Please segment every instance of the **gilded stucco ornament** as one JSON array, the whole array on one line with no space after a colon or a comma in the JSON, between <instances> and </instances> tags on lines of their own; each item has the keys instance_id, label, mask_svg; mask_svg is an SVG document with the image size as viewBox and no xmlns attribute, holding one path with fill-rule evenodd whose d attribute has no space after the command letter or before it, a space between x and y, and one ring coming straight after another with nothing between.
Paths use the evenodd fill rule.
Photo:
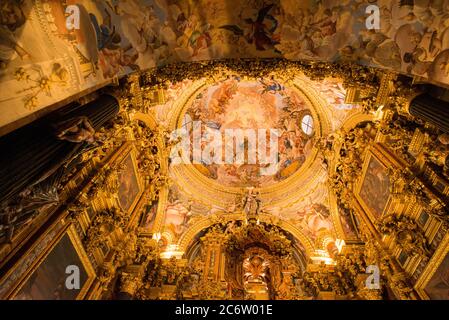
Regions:
<instances>
[{"instance_id":1,"label":"gilded stucco ornament","mask_svg":"<svg viewBox=\"0 0 449 320\"><path fill-rule=\"evenodd\" d=\"M209 78L213 81L226 75L231 76L237 74L243 77L258 78L268 76L273 73L280 74L285 81L292 80L296 74L303 73L313 80L320 80L326 77L344 78L344 85L349 86L356 84L369 88L375 89L379 82L374 69L353 64L347 63L336 63L291 61L282 59L240 59L238 60L222 60L186 63L176 63L148 71L142 74L144 86L150 86L163 87L167 86L169 82L174 83L180 82L185 79L189 79L194 80L204 78Z\"/></svg>"},{"instance_id":2,"label":"gilded stucco ornament","mask_svg":"<svg viewBox=\"0 0 449 320\"><path fill-rule=\"evenodd\" d=\"M374 147L389 150L391 159L401 157L405 167L388 167L392 198L403 203L420 204L433 217L447 222L445 206L415 174L419 159L441 164L447 149L438 149L431 128L410 117L406 104L415 89L399 83L395 92L394 75L380 77L370 68L347 64L332 64L313 62L296 62L281 60L225 60L219 61L175 64L131 76L124 83L123 88L114 88L115 95L119 98L121 113L109 127L100 132L102 144L81 154L83 164L91 160L97 165L109 157L111 152L127 141L136 149L137 172L144 182L143 202L162 201L161 192L171 184L167 167L170 148L179 141L169 139L169 129L156 122L152 111L154 94L172 84L187 79L202 81L208 85L237 74L251 79L275 75L291 86L298 73L319 81L329 76L341 78L347 88L364 88L362 106L365 113L373 114L378 111L380 102L385 104L382 117L364 118L335 132L318 135L315 144L317 156L329 177L323 184L336 195L337 211L344 208L359 219L357 244L349 243L340 250L328 249L332 253L331 264L313 264L309 258L315 249L314 244L329 244L330 233L319 233L314 243L280 218L267 211L267 196L260 190L243 190L227 196L225 209L206 216L193 217L187 226L191 229L178 242L183 251L181 257L161 258L161 253L167 253L164 242L153 232L139 228L138 222L144 210L141 203L130 216L117 206L118 180L123 169L118 165L101 165L90 183L68 208L69 222L85 220L86 234L83 244L89 255L102 262L97 271L98 285L105 293L114 290L138 299L205 299L256 298L254 289L266 284L268 298L283 299L307 299L329 297L337 298L379 300L385 293L385 287L390 287L399 299L416 299L408 273L396 262L397 258L384 243L381 235L387 235L398 250L427 261L433 252L425 233L415 220L398 212L383 215L379 221L368 221L360 207L356 207L355 192L368 152ZM381 273L380 289L366 288L367 270L368 265L379 265ZM87 220L85 213L88 208L84 203L96 202L99 198L108 204ZM160 231L165 217L160 215L155 230ZM106 257L102 255L105 243L111 248Z\"/></svg>"},{"instance_id":3,"label":"gilded stucco ornament","mask_svg":"<svg viewBox=\"0 0 449 320\"><path fill-rule=\"evenodd\" d=\"M429 259L432 251L428 242L424 234L421 229L414 220L404 216L400 216L396 214L388 214L379 221L378 226L381 233L385 235L392 235L399 246L405 252L410 255L418 255L426 259Z\"/></svg>"}]
</instances>

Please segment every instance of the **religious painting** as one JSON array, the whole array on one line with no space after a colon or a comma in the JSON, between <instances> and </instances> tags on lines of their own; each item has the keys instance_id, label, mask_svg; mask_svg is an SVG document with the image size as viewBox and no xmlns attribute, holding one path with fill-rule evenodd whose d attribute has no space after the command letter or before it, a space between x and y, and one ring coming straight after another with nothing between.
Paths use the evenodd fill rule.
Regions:
<instances>
[{"instance_id":1,"label":"religious painting","mask_svg":"<svg viewBox=\"0 0 449 320\"><path fill-rule=\"evenodd\" d=\"M136 170L133 159L131 153L129 153L124 160L121 165L121 170L119 173L119 189L118 193L119 201L121 208L126 211L130 211L137 200L137 198L140 193L140 187Z\"/></svg>"},{"instance_id":2,"label":"religious painting","mask_svg":"<svg viewBox=\"0 0 449 320\"><path fill-rule=\"evenodd\" d=\"M165 225L165 229L169 230L176 238L180 237L187 229L187 225L189 220L191 216L191 213L182 201L178 200L172 203L168 203L166 207Z\"/></svg>"},{"instance_id":3,"label":"religious painting","mask_svg":"<svg viewBox=\"0 0 449 320\"><path fill-rule=\"evenodd\" d=\"M390 182L386 167L375 157L371 155L365 170L364 176L359 193L360 198L367 207L374 217L376 220L382 215L390 196Z\"/></svg>"},{"instance_id":4,"label":"religious painting","mask_svg":"<svg viewBox=\"0 0 449 320\"><path fill-rule=\"evenodd\" d=\"M166 205L162 209L165 215L163 227L165 233L169 233L172 237L172 243L176 242L188 229L191 224L200 219L209 215L221 213L224 211L223 208L217 208L213 205L203 203L195 198L189 193L185 192L178 184L174 183L168 190Z\"/></svg>"},{"instance_id":5,"label":"religious painting","mask_svg":"<svg viewBox=\"0 0 449 320\"><path fill-rule=\"evenodd\" d=\"M341 206L340 206L338 210L340 222L346 239L358 239L357 222L356 218L350 210Z\"/></svg>"},{"instance_id":6,"label":"religious painting","mask_svg":"<svg viewBox=\"0 0 449 320\"><path fill-rule=\"evenodd\" d=\"M426 212L422 212L418 217L417 221L419 225L423 228L426 226L427 221L429 221L430 215Z\"/></svg>"},{"instance_id":7,"label":"religious painting","mask_svg":"<svg viewBox=\"0 0 449 320\"><path fill-rule=\"evenodd\" d=\"M188 198L176 184L170 187L168 194L167 204L165 208L165 213L164 230L169 232L176 238L180 237L187 229L189 220L191 219L193 214L192 211L193 201Z\"/></svg>"},{"instance_id":8,"label":"religious painting","mask_svg":"<svg viewBox=\"0 0 449 320\"><path fill-rule=\"evenodd\" d=\"M312 130L305 132L301 126L303 118L308 114L310 119L310 126L313 126L308 103L294 88L287 87L273 78L253 80L246 80L235 78L216 83L199 93L188 108L184 123L191 136L194 145L200 145L202 155L201 162L194 158L195 152L191 152L191 160L197 170L206 176L222 185L234 187L238 186L257 187L262 185L267 186L287 178L297 171L305 162L312 149ZM214 155L214 160L205 159L206 146L216 144L219 139L223 142L213 151ZM199 123L201 127L201 134L193 127ZM242 161L225 161L229 156ZM226 140L230 131L233 135L232 140Z\"/></svg>"},{"instance_id":9,"label":"religious painting","mask_svg":"<svg viewBox=\"0 0 449 320\"><path fill-rule=\"evenodd\" d=\"M159 201L155 200L151 202L151 203L144 206L144 210L141 219L139 226L145 230L145 231L149 232L153 229L154 223L156 219L158 209Z\"/></svg>"},{"instance_id":10,"label":"religious painting","mask_svg":"<svg viewBox=\"0 0 449 320\"><path fill-rule=\"evenodd\" d=\"M405 266L409 258L409 256L406 252L402 251L401 252L397 258L399 263L400 263L401 266L405 268Z\"/></svg>"},{"instance_id":11,"label":"religious painting","mask_svg":"<svg viewBox=\"0 0 449 320\"><path fill-rule=\"evenodd\" d=\"M73 300L82 298L95 276L93 269L89 261L80 244L74 231L70 230L64 234L55 245L21 286L17 293L13 296L15 300ZM74 271L67 273L69 265L79 271L79 289L68 289L66 285L66 280Z\"/></svg>"},{"instance_id":12,"label":"religious painting","mask_svg":"<svg viewBox=\"0 0 449 320\"><path fill-rule=\"evenodd\" d=\"M320 234L327 233L333 234L334 228L330 211L327 205L320 203L313 203L304 207L296 212L296 216L294 220L296 226L300 228L311 240L316 240Z\"/></svg>"},{"instance_id":13,"label":"religious painting","mask_svg":"<svg viewBox=\"0 0 449 320\"><path fill-rule=\"evenodd\" d=\"M347 92L346 88L344 88L342 81L337 79L330 78L319 81L313 81L313 86L327 102L329 106L339 110L349 110L354 109L358 107L357 105L351 102L346 102Z\"/></svg>"},{"instance_id":14,"label":"religious painting","mask_svg":"<svg viewBox=\"0 0 449 320\"><path fill-rule=\"evenodd\" d=\"M425 288L425 291L432 300L449 300L449 252Z\"/></svg>"},{"instance_id":15,"label":"religious painting","mask_svg":"<svg viewBox=\"0 0 449 320\"><path fill-rule=\"evenodd\" d=\"M134 71L147 69L166 62L170 52L168 48L171 27L163 23L167 18L165 4L157 7L154 0L95 1L91 0L68 1L46 0L41 1L21 0L4 0L0 9L0 98L0 127L24 117L38 110L96 86L106 85L118 77L126 75Z\"/></svg>"},{"instance_id":16,"label":"religious painting","mask_svg":"<svg viewBox=\"0 0 449 320\"><path fill-rule=\"evenodd\" d=\"M319 236L325 234L334 235L335 233L334 226L331 213L328 205L328 201L327 197L323 196L323 192L318 191L313 194L309 194L311 203L307 203L301 202L288 208L281 209L273 206L267 209L270 215L274 216L289 222L299 229L300 229L303 234L313 241L317 240Z\"/></svg>"}]
</instances>

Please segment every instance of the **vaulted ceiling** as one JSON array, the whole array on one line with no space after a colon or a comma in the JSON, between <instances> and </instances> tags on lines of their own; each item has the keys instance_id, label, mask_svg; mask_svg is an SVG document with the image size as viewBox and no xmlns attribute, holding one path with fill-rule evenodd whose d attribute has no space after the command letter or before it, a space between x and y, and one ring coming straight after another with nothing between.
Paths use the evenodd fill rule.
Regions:
<instances>
[{"instance_id":1,"label":"vaulted ceiling","mask_svg":"<svg viewBox=\"0 0 449 320\"><path fill-rule=\"evenodd\" d=\"M310 254L337 240L341 226L336 200L330 197L327 169L316 145L330 136L352 127L358 122L372 120L372 115L363 114L360 105L345 103L346 89L342 88L342 79L328 78L322 81L314 81L300 73L292 80L283 80L283 75L274 73L263 78L235 77L218 79L213 84L205 78L193 81L189 80L170 85L163 93L165 101L150 108L149 113L154 120L182 138L172 151L169 171L172 184L168 191L167 199L160 205L166 213L164 224L164 236L172 244L182 244L196 226L211 216L229 216L238 211L239 202L250 187L254 189L261 201L261 216L288 224ZM270 129L275 132L276 150L264 149L265 153L275 152L276 162L273 170L265 170L267 166L261 161L261 152L250 140L251 133L257 134L259 129L265 129L265 140L268 147ZM236 129L244 130L241 148L245 151L245 157L240 163L234 158L226 162L228 152L236 156L238 146L225 140L227 132ZM197 145L199 149L198 160L195 154ZM248 160L254 154L254 163Z\"/></svg>"},{"instance_id":2,"label":"vaulted ceiling","mask_svg":"<svg viewBox=\"0 0 449 320\"><path fill-rule=\"evenodd\" d=\"M198 1L176 0L160 0L56 1L6 0L0 11L1 62L0 81L2 89L0 95L0 124L3 133L31 120L46 107L75 98L135 70L143 70L178 61L195 61L215 59L251 57L270 58L286 58L292 60L350 61L360 64L393 70L444 84L449 84L449 48L448 1L414 1L413 5L403 1L377 1L374 10L367 1L357 0L334 1L258 0L204 0ZM377 16L380 20L379 30L367 30L375 25Z\"/></svg>"}]
</instances>

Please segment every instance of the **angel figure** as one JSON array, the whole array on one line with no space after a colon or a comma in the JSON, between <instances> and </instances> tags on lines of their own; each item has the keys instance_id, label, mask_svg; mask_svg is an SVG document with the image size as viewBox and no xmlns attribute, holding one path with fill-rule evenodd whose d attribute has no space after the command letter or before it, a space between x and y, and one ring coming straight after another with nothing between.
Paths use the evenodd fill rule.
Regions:
<instances>
[{"instance_id":1,"label":"angel figure","mask_svg":"<svg viewBox=\"0 0 449 320\"><path fill-rule=\"evenodd\" d=\"M244 37L248 44L254 43L256 47L256 50L262 51L270 49L274 49L276 52L280 52L275 47L279 42L275 34L274 34L278 26L278 22L269 12L275 5L271 4L259 10L256 20L249 18L244 19L244 21L250 28L243 29L237 25L224 25L219 28L229 30L239 37Z\"/></svg>"},{"instance_id":2,"label":"angel figure","mask_svg":"<svg viewBox=\"0 0 449 320\"><path fill-rule=\"evenodd\" d=\"M89 119L85 116L81 116L76 118L61 122L56 125L56 135L60 140L64 140L76 143L82 142L86 141L91 143L95 141L95 130L92 125Z\"/></svg>"}]
</instances>

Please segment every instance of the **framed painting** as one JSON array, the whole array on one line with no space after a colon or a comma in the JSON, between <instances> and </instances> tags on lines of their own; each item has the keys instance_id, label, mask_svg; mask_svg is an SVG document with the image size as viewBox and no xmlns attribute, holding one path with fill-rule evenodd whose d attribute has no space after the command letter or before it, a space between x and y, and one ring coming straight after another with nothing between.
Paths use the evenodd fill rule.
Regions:
<instances>
[{"instance_id":1,"label":"framed painting","mask_svg":"<svg viewBox=\"0 0 449 320\"><path fill-rule=\"evenodd\" d=\"M155 200L151 202L151 203L144 206L143 215L142 213L141 219L139 223L139 227L143 229L143 231L148 233L152 232L158 211L159 201Z\"/></svg>"},{"instance_id":2,"label":"framed painting","mask_svg":"<svg viewBox=\"0 0 449 320\"><path fill-rule=\"evenodd\" d=\"M418 293L423 299L438 300L449 300L449 235L446 235L437 250L428 263L422 274L415 284L415 288Z\"/></svg>"},{"instance_id":3,"label":"framed painting","mask_svg":"<svg viewBox=\"0 0 449 320\"><path fill-rule=\"evenodd\" d=\"M21 283L12 294L12 299L17 300L75 300L83 298L95 278L95 272L85 252L72 224L53 244L48 250L31 269L29 273L24 278ZM67 285L68 277L72 275L78 278L78 285L73 288ZM76 272L73 271L75 267Z\"/></svg>"},{"instance_id":4,"label":"framed painting","mask_svg":"<svg viewBox=\"0 0 449 320\"><path fill-rule=\"evenodd\" d=\"M352 211L337 203L337 196L333 192L329 192L329 207L332 217L332 219L338 239L345 240L346 243L352 242L356 242L359 240L358 231L358 222L357 218L353 215Z\"/></svg>"},{"instance_id":5,"label":"framed painting","mask_svg":"<svg viewBox=\"0 0 449 320\"><path fill-rule=\"evenodd\" d=\"M119 204L125 212L131 212L137 203L142 190L137 169L137 164L134 155L131 150L123 159L120 164L121 168L118 178L119 182L118 197Z\"/></svg>"},{"instance_id":6,"label":"framed painting","mask_svg":"<svg viewBox=\"0 0 449 320\"><path fill-rule=\"evenodd\" d=\"M357 227L358 225L358 221L351 211L345 208L341 207L339 207L339 215L340 223L342 227L344 236L346 240L356 240L359 238L358 235L358 231Z\"/></svg>"},{"instance_id":7,"label":"framed painting","mask_svg":"<svg viewBox=\"0 0 449 320\"><path fill-rule=\"evenodd\" d=\"M390 181L387 170L387 166L372 152L370 152L364 164L362 177L357 185L356 196L365 211L373 222L379 219L383 214L390 200Z\"/></svg>"}]
</instances>

